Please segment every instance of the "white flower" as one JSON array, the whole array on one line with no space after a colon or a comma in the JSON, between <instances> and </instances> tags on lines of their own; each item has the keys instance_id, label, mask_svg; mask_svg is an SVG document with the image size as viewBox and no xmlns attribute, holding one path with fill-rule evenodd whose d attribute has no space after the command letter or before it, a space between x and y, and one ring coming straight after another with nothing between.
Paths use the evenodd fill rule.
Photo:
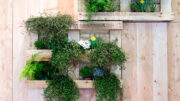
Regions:
<instances>
[{"instance_id":1,"label":"white flower","mask_svg":"<svg viewBox=\"0 0 180 101\"><path fill-rule=\"evenodd\" d=\"M81 40L77 43L80 45L85 49L89 49L91 44L92 43L88 40Z\"/></svg>"}]
</instances>

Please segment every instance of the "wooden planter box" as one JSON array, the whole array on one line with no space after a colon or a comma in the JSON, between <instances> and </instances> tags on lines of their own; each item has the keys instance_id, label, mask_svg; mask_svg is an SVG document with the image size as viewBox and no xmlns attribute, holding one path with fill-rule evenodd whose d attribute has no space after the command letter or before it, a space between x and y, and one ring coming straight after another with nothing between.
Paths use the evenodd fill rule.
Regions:
<instances>
[{"instance_id":1,"label":"wooden planter box","mask_svg":"<svg viewBox=\"0 0 180 101\"><path fill-rule=\"evenodd\" d=\"M112 20L117 21L117 20L120 21L172 21L174 18L174 14L171 10L171 0L155 0L155 4L157 4L159 8L160 11L158 12L152 12L154 13L146 12L130 12L130 3L133 1L131 0L117 0L115 1L120 4L116 4L119 5L119 10L118 10L114 12L101 12L93 13L92 15L92 19L90 20L103 21L109 21L107 20L114 21ZM77 11L79 12L78 17L78 18L80 21L87 20L86 12L85 7L85 0L78 0L78 6Z\"/></svg>"}]
</instances>

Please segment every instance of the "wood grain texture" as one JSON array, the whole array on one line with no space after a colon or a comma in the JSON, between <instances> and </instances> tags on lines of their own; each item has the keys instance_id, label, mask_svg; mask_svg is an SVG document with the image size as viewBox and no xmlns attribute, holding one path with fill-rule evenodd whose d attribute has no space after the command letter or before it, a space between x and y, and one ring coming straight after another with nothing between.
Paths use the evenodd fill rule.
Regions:
<instances>
[{"instance_id":1,"label":"wood grain texture","mask_svg":"<svg viewBox=\"0 0 180 101\"><path fill-rule=\"evenodd\" d=\"M180 91L179 93L180 89L180 67L179 69L180 65L180 33L179 29L180 27L180 23L171 23L169 24L168 25L168 98L169 96L168 101L179 101L180 99Z\"/></svg>"},{"instance_id":2,"label":"wood grain texture","mask_svg":"<svg viewBox=\"0 0 180 101\"><path fill-rule=\"evenodd\" d=\"M126 53L128 58L128 60L126 64L126 70L123 71L123 75L124 97L124 101L167 101L168 97L168 93L167 90L168 86L167 79L167 30L163 30L168 28L167 27L166 23L125 23L124 26L124 30L122 36L122 47Z\"/></svg>"},{"instance_id":3,"label":"wood grain texture","mask_svg":"<svg viewBox=\"0 0 180 101\"><path fill-rule=\"evenodd\" d=\"M0 15L1 13L0 20L1 18L0 25L0 78L1 76L0 83L0 101L12 101L13 98L12 97L12 64L12 0L0 0Z\"/></svg>"},{"instance_id":4,"label":"wood grain texture","mask_svg":"<svg viewBox=\"0 0 180 101\"><path fill-rule=\"evenodd\" d=\"M137 85L138 101L153 101L153 68L152 64L153 62L152 56L153 57L152 51L153 47L152 42L152 24L142 23L138 23L136 24L137 32Z\"/></svg>"},{"instance_id":5,"label":"wood grain texture","mask_svg":"<svg viewBox=\"0 0 180 101\"><path fill-rule=\"evenodd\" d=\"M35 88L42 89L47 87L47 85L46 81L42 80L26 80L26 87L29 88ZM74 80L74 81L77 85L78 88L89 88L87 89L91 88L95 88L93 86L93 81L91 80Z\"/></svg>"},{"instance_id":6,"label":"wood grain texture","mask_svg":"<svg viewBox=\"0 0 180 101\"><path fill-rule=\"evenodd\" d=\"M123 72L123 86L124 94L123 101L138 101L138 97L137 90L138 90L137 85L137 38L136 31L137 31L136 27L136 23L125 23L124 25L124 29L122 35L122 47L123 51L125 51L127 58L127 62L125 64L126 69Z\"/></svg>"},{"instance_id":7,"label":"wood grain texture","mask_svg":"<svg viewBox=\"0 0 180 101\"><path fill-rule=\"evenodd\" d=\"M159 12L149 13L143 12L145 13L139 12L100 12L96 13L93 13L92 16L92 20L98 21L99 20L109 20L114 21L112 20L117 21L117 20L120 21L118 20L123 21L148 21L150 22L155 21L159 22L160 21L172 21L174 18L174 13L170 12ZM82 12L80 12L78 17L80 21L81 20L87 20L87 16L86 13Z\"/></svg>"},{"instance_id":8,"label":"wood grain texture","mask_svg":"<svg viewBox=\"0 0 180 101\"><path fill-rule=\"evenodd\" d=\"M167 30L163 30L166 29L167 29L167 23L155 23L154 22L152 31L153 39L153 100L156 101L168 101L168 75L167 68L168 70L167 63Z\"/></svg>"}]
</instances>

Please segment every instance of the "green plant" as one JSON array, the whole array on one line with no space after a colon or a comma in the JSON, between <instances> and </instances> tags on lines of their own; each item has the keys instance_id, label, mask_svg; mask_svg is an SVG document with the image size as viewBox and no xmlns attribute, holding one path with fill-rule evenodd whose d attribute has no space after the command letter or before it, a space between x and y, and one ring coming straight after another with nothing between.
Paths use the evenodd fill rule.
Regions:
<instances>
[{"instance_id":1,"label":"green plant","mask_svg":"<svg viewBox=\"0 0 180 101\"><path fill-rule=\"evenodd\" d=\"M84 49L77 43L72 41L68 43L58 51L53 53L53 55L51 59L51 62L53 66L57 66L57 68L59 68L60 73L66 75L68 75L68 68L72 66L76 67L76 66L80 60L80 58L79 60L80 56L84 53Z\"/></svg>"},{"instance_id":2,"label":"green plant","mask_svg":"<svg viewBox=\"0 0 180 101\"><path fill-rule=\"evenodd\" d=\"M136 12L145 12L149 4L148 0L139 0L132 2L130 5L131 11Z\"/></svg>"},{"instance_id":3,"label":"green plant","mask_svg":"<svg viewBox=\"0 0 180 101\"><path fill-rule=\"evenodd\" d=\"M43 15L39 17L34 17L30 18L25 22L27 31L31 31L30 32L38 34L40 36L42 36L48 38L52 37L57 36L60 38L61 38L67 35L67 33L73 23L73 21L71 17L72 16L66 15L57 14L56 16L47 15Z\"/></svg>"},{"instance_id":4,"label":"green plant","mask_svg":"<svg viewBox=\"0 0 180 101\"><path fill-rule=\"evenodd\" d=\"M93 74L93 69L89 67L86 66L86 67L81 68L80 71L80 76L82 76L84 78L91 78Z\"/></svg>"},{"instance_id":5,"label":"green plant","mask_svg":"<svg viewBox=\"0 0 180 101\"><path fill-rule=\"evenodd\" d=\"M150 12L155 12L156 8L156 6L154 2L154 0L151 0L150 7Z\"/></svg>"},{"instance_id":6,"label":"green plant","mask_svg":"<svg viewBox=\"0 0 180 101\"><path fill-rule=\"evenodd\" d=\"M110 73L106 73L103 77L98 77L94 78L93 86L94 86L97 93L97 96L96 101L104 101L106 98L106 101L116 101L117 96L118 97L121 97L122 95L122 89L120 87L120 81L114 74Z\"/></svg>"},{"instance_id":7,"label":"green plant","mask_svg":"<svg viewBox=\"0 0 180 101\"><path fill-rule=\"evenodd\" d=\"M145 12L147 8L148 4L148 1L146 0L139 0L141 1L137 2L138 3L140 7L140 11L143 12Z\"/></svg>"},{"instance_id":8,"label":"green plant","mask_svg":"<svg viewBox=\"0 0 180 101\"><path fill-rule=\"evenodd\" d=\"M40 62L39 64L43 65L42 66L38 66L36 70L33 72L35 73L34 76L35 80L52 80L54 76L58 73L58 70L56 69L52 66L51 65L49 62Z\"/></svg>"},{"instance_id":9,"label":"green plant","mask_svg":"<svg viewBox=\"0 0 180 101\"><path fill-rule=\"evenodd\" d=\"M85 4L86 2L86 10L88 13L88 20L91 20L92 14L92 12L111 12L115 11L115 9L114 0L86 0Z\"/></svg>"},{"instance_id":10,"label":"green plant","mask_svg":"<svg viewBox=\"0 0 180 101\"><path fill-rule=\"evenodd\" d=\"M40 53L35 53L37 54L32 55L32 57L27 63L22 72L20 76L20 80L23 78L28 77L26 78L32 79L36 79L34 78L35 72L37 69L38 68L42 68L43 66L43 65L39 63L42 59L41 57L37 62L33 63L35 62L33 62Z\"/></svg>"},{"instance_id":11,"label":"green plant","mask_svg":"<svg viewBox=\"0 0 180 101\"><path fill-rule=\"evenodd\" d=\"M80 96L79 91L75 83L71 78L61 75L57 76L52 80L48 81L47 80L48 86L44 91L44 95L47 101L77 101L79 97Z\"/></svg>"},{"instance_id":12,"label":"green plant","mask_svg":"<svg viewBox=\"0 0 180 101\"><path fill-rule=\"evenodd\" d=\"M98 67L109 67L113 65L118 65L122 67L123 67L123 63L126 61L126 57L124 52L122 52L121 48L120 48L113 42L105 44L104 44L101 46L96 47L95 49L91 51L89 55L91 64L93 65L91 66Z\"/></svg>"},{"instance_id":13,"label":"green plant","mask_svg":"<svg viewBox=\"0 0 180 101\"><path fill-rule=\"evenodd\" d=\"M134 12L139 12L140 10L140 8L137 2L132 2L130 5L131 11Z\"/></svg>"}]
</instances>

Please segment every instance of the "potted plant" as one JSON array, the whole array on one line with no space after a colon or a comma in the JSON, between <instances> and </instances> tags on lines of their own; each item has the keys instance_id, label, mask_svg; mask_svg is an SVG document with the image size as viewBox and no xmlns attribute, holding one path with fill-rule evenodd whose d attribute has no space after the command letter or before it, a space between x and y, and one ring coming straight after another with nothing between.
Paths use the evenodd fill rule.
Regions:
<instances>
[{"instance_id":1,"label":"potted plant","mask_svg":"<svg viewBox=\"0 0 180 101\"><path fill-rule=\"evenodd\" d=\"M93 70L92 68L86 66L86 67L81 68L80 71L80 76L84 77L83 78L83 80L92 80Z\"/></svg>"},{"instance_id":2,"label":"potted plant","mask_svg":"<svg viewBox=\"0 0 180 101\"><path fill-rule=\"evenodd\" d=\"M104 75L104 71L103 68L99 67L97 69L96 67L93 71L93 75L94 79L96 77L102 77Z\"/></svg>"}]
</instances>

